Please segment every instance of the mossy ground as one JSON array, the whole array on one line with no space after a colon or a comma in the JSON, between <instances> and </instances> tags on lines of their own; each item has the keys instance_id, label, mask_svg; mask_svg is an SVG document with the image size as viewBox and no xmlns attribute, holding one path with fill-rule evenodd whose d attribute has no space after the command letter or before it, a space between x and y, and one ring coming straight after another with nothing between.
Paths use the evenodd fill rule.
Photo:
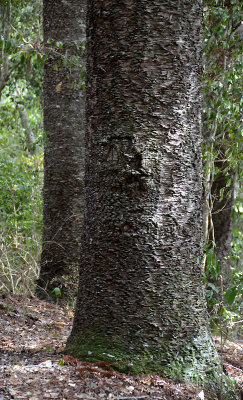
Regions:
<instances>
[{"instance_id":1,"label":"mossy ground","mask_svg":"<svg viewBox=\"0 0 243 400\"><path fill-rule=\"evenodd\" d=\"M180 349L176 356L172 356L170 350L170 343L164 343L159 350L154 348L134 346L123 338L98 334L90 333L84 335L80 333L67 341L66 353L85 361L94 362L104 361L109 363L111 367L120 372L132 375L155 374L182 382L191 381L199 386L209 389L215 399L233 400L237 398L234 391L234 386L232 382L223 372L220 360L216 353L215 359L208 359L208 363L204 362L208 357L212 356L212 348L203 357L200 352L196 353L195 343L188 342L187 345Z\"/></svg>"}]
</instances>

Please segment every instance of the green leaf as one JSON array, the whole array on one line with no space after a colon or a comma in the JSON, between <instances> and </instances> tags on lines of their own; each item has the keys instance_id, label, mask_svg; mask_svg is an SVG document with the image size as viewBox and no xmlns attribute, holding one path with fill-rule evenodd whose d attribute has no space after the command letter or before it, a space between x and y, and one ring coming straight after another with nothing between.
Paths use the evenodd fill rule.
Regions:
<instances>
[{"instance_id":1,"label":"green leaf","mask_svg":"<svg viewBox=\"0 0 243 400\"><path fill-rule=\"evenodd\" d=\"M63 47L63 43L60 41L56 41L55 44L56 47L62 49Z\"/></svg>"},{"instance_id":2,"label":"green leaf","mask_svg":"<svg viewBox=\"0 0 243 400\"><path fill-rule=\"evenodd\" d=\"M237 294L237 286L234 286L230 288L226 291L225 296L225 298L229 305L231 305L234 301Z\"/></svg>"},{"instance_id":3,"label":"green leaf","mask_svg":"<svg viewBox=\"0 0 243 400\"><path fill-rule=\"evenodd\" d=\"M216 287L213 283L209 282L208 285L208 286L212 288L214 292L215 291L217 293L219 293L220 287Z\"/></svg>"},{"instance_id":4,"label":"green leaf","mask_svg":"<svg viewBox=\"0 0 243 400\"><path fill-rule=\"evenodd\" d=\"M61 292L60 288L57 287L53 289L52 292L54 294L57 296L61 296Z\"/></svg>"}]
</instances>

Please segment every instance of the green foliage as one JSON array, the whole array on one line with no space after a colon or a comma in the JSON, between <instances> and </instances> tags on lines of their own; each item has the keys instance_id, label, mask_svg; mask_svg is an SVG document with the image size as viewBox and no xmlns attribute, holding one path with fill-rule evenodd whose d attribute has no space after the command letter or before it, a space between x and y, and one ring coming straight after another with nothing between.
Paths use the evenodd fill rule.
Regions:
<instances>
[{"instance_id":1,"label":"green foliage","mask_svg":"<svg viewBox=\"0 0 243 400\"><path fill-rule=\"evenodd\" d=\"M42 2L35 0L29 1L14 2L11 7L11 11L10 20L0 23L1 38L0 39L0 49L2 56L0 60L1 63L6 65L7 62L11 80L6 80L6 85L10 86L14 86L19 79L24 79L27 86L39 96L41 93L42 77L44 57L41 49L42 25ZM6 35L6 25L9 31Z\"/></svg>"},{"instance_id":2,"label":"green foliage","mask_svg":"<svg viewBox=\"0 0 243 400\"><path fill-rule=\"evenodd\" d=\"M15 128L8 124L5 116L5 126L0 126L0 171L1 175L0 182L0 220L1 234L0 238L1 254L0 259L1 263L0 268L0 275L3 289L15 291L19 283L23 284L23 278L25 284L29 285L29 281L37 277L38 269L37 263L39 255L42 224L42 205L41 192L42 180L43 156L41 152L31 155L25 150L22 136L16 133L17 127L21 131L22 128L15 119ZM8 125L8 129L6 132L6 125Z\"/></svg>"},{"instance_id":3,"label":"green foliage","mask_svg":"<svg viewBox=\"0 0 243 400\"><path fill-rule=\"evenodd\" d=\"M59 302L59 300L62 295L61 289L59 287L55 287L51 292L51 296L56 303L57 305Z\"/></svg>"},{"instance_id":4,"label":"green foliage","mask_svg":"<svg viewBox=\"0 0 243 400\"><path fill-rule=\"evenodd\" d=\"M206 143L213 142L215 145L213 158L220 156L220 151L217 145L223 146L227 146L226 154L228 165L224 172L226 175L230 168L234 167L242 161L241 140L242 136L241 125L241 116L242 98L241 94L242 80L242 44L240 40L240 36L237 30L241 22L241 8L238 1L231 1L231 6L227 6L222 2L211 1L205 1L205 7L204 54L205 59L204 80L204 134L207 138ZM215 175L220 171L214 171Z\"/></svg>"},{"instance_id":5,"label":"green foliage","mask_svg":"<svg viewBox=\"0 0 243 400\"><path fill-rule=\"evenodd\" d=\"M62 73L65 68L66 74L66 79L68 80L70 76L70 71L73 69L78 69L79 73L79 79L74 81L71 86L73 90L85 90L86 73L86 69L83 60L84 55L85 51L85 42L70 41L64 44L63 42L59 41L55 41L51 39L48 39L45 49L45 56L54 61L53 69L57 72L62 71Z\"/></svg>"},{"instance_id":6,"label":"green foliage","mask_svg":"<svg viewBox=\"0 0 243 400\"><path fill-rule=\"evenodd\" d=\"M57 287L53 289L52 292L56 297L61 296L61 292L60 288Z\"/></svg>"},{"instance_id":7,"label":"green foliage","mask_svg":"<svg viewBox=\"0 0 243 400\"><path fill-rule=\"evenodd\" d=\"M210 318L213 330L217 333L223 334L227 337L231 336L236 336L241 337L240 325L242 321L241 319L242 311L243 279L243 272L238 267L236 263L231 269L231 273L229 285L226 291L223 287L218 263L215 252L215 247L209 244L206 250L207 259L206 264L204 279L203 281L206 286L206 297L210 312ZM239 254L238 250L235 255L230 258L233 266L234 264L234 257L238 260ZM242 246L242 237L241 239L241 248Z\"/></svg>"},{"instance_id":8,"label":"green foliage","mask_svg":"<svg viewBox=\"0 0 243 400\"><path fill-rule=\"evenodd\" d=\"M34 45L35 41L41 42L41 3L35 0L31 1L12 2L10 22L6 20L0 24L1 35L0 46L2 52L1 65L8 66L11 71L1 94L0 123L0 240L0 289L13 292L31 290L38 273L38 261L40 250L42 223L42 195L41 191L43 176L43 153L41 149L42 139L41 87L43 58ZM22 104L28 117L28 128L24 127L17 108L17 104ZM34 153L30 154L26 129L30 129L35 138ZM6 35L6 25L9 31Z\"/></svg>"},{"instance_id":9,"label":"green foliage","mask_svg":"<svg viewBox=\"0 0 243 400\"><path fill-rule=\"evenodd\" d=\"M241 119L242 98L241 94L242 80L242 43L240 39L241 32L241 4L236 0L226 2L219 0L205 0L204 17L205 21L204 40L204 128L204 145L203 154L205 174L205 189L207 202L209 209L209 230L213 233L212 217L213 199L211 195L211 190L214 180L221 176L225 177L226 185L220 190L219 197L221 201L226 196L231 197L231 192L226 189L231 187L233 175L236 179L235 202L233 214L234 224L237 228L234 232L232 246L232 254L227 258L232 267L232 271L227 287L223 287L220 266L215 253L217 243L212 240L206 244L205 254L206 258L204 283L206 284L206 295L212 319L217 326L227 334L231 332L237 333L235 327L240 319L242 288L242 276L240 272L240 260L242 256L242 237L239 233L240 229L239 224L242 208L242 199L237 198L239 191L239 183L242 179L242 142Z\"/></svg>"},{"instance_id":10,"label":"green foliage","mask_svg":"<svg viewBox=\"0 0 243 400\"><path fill-rule=\"evenodd\" d=\"M208 243L205 250L206 256L206 261L205 272L203 280L203 282L206 286L206 297L208 305L211 309L217 304L218 300L218 295L220 292L220 287L215 284L218 280L220 271L219 268L219 264L216 257L215 250L215 243Z\"/></svg>"}]
</instances>

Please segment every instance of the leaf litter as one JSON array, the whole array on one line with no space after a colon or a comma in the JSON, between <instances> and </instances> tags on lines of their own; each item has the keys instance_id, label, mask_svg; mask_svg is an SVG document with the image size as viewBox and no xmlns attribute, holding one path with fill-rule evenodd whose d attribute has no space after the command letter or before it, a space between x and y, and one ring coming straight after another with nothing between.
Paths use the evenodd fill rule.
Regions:
<instances>
[{"instance_id":1,"label":"leaf litter","mask_svg":"<svg viewBox=\"0 0 243 400\"><path fill-rule=\"evenodd\" d=\"M72 327L73 312L67 308L51 304L37 299L24 296L2 293L0 297L0 400L18 399L39 400L51 399L66 400L73 400L77 399L90 400L100 399L111 400L207 400L207 394L201 389L190 384L177 383L165 378L154 375L132 377L112 370L107 362L93 363L85 362L64 354L65 343ZM242 343L237 342L226 342L223 347L216 339L216 344L223 357L225 367L229 375L234 378L238 384L239 395L243 388L243 377L242 364L243 358Z\"/></svg>"}]
</instances>

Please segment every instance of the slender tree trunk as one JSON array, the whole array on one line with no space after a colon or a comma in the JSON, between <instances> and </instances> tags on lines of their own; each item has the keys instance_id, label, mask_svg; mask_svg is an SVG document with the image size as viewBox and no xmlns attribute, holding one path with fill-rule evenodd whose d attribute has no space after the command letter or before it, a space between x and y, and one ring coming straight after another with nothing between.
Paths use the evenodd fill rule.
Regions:
<instances>
[{"instance_id":1,"label":"slender tree trunk","mask_svg":"<svg viewBox=\"0 0 243 400\"><path fill-rule=\"evenodd\" d=\"M211 191L212 200L213 202L212 215L214 238L213 236L216 246L215 250L217 259L220 267L220 273L222 276L224 289L226 289L229 282L230 266L230 262L232 235L232 212L234 196L235 175L233 170L228 171L227 176L224 170L229 167L228 163L221 160L226 156L223 148L221 150L219 159L215 161L215 168L217 168L219 172L214 180Z\"/></svg>"},{"instance_id":2,"label":"slender tree trunk","mask_svg":"<svg viewBox=\"0 0 243 400\"><path fill-rule=\"evenodd\" d=\"M44 129L46 137L44 160L44 226L40 276L37 283L37 292L40 297L45 297L56 286L64 285L67 278L75 284L80 256L80 246L83 206L83 174L84 162L83 147L85 99L83 91L85 27L86 1L75 0L67 1L53 0L55 1L44 0L44 43L48 47L49 55L45 66L44 79Z\"/></svg>"},{"instance_id":3,"label":"slender tree trunk","mask_svg":"<svg viewBox=\"0 0 243 400\"><path fill-rule=\"evenodd\" d=\"M210 266L209 269L212 269L211 274L207 276L210 282L221 290L217 293L213 295L221 302L222 292L228 289L230 281L231 253L231 248L233 224L232 214L233 210L235 179L235 172L230 166L225 153L225 143L214 147L212 142L210 159L207 166L208 173L205 179L204 217L204 241L205 245L214 251L216 256L215 261L217 265ZM209 308L210 313L215 312L210 303ZM205 268L207 261L208 253L206 251L205 256ZM215 161L213 153L217 152L218 156Z\"/></svg>"},{"instance_id":4,"label":"slender tree trunk","mask_svg":"<svg viewBox=\"0 0 243 400\"><path fill-rule=\"evenodd\" d=\"M109 0L102 2L91 0L89 4L88 19L87 81L86 188L86 197L79 292L72 332L67 345L67 351L81 358L114 362L117 368L135 373L157 372L168 376L185 380L193 380L210 386L212 390L219 392L221 379L223 389L227 395L226 381L222 374L220 362L210 335L202 284L202 176L201 153L201 53L202 1L182 1L162 2L158 0L121 1Z\"/></svg>"},{"instance_id":5,"label":"slender tree trunk","mask_svg":"<svg viewBox=\"0 0 243 400\"><path fill-rule=\"evenodd\" d=\"M0 32L3 39L2 42L0 53L0 62L1 60L0 67L0 99L3 90L6 85L7 82L9 77L9 61L8 54L6 51L5 44L10 38L11 13L11 7L10 2L6 3L3 2L0 6L0 28L1 26Z\"/></svg>"},{"instance_id":6,"label":"slender tree trunk","mask_svg":"<svg viewBox=\"0 0 243 400\"><path fill-rule=\"evenodd\" d=\"M21 104L17 104L17 108L25 133L27 146L30 153L33 154L35 153L36 146L35 145L35 137L33 132L30 126L28 115L23 105Z\"/></svg>"}]
</instances>

